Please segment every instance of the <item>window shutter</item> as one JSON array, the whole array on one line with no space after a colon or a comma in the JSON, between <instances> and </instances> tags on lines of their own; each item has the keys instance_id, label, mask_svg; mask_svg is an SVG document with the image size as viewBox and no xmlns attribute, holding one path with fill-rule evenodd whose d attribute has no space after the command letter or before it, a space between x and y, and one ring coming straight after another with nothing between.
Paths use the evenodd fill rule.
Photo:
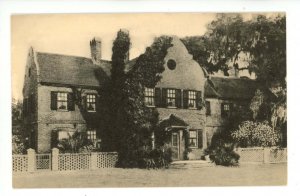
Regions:
<instances>
[{"instance_id":1,"label":"window shutter","mask_svg":"<svg viewBox=\"0 0 300 196\"><path fill-rule=\"evenodd\" d=\"M162 102L161 97L161 89L159 88L155 88L155 93L154 91L155 96L154 94L155 98L155 105L156 107L160 107L161 105L161 100Z\"/></svg>"},{"instance_id":2,"label":"window shutter","mask_svg":"<svg viewBox=\"0 0 300 196\"><path fill-rule=\"evenodd\" d=\"M224 104L225 103L221 103L221 116L224 117L225 117Z\"/></svg>"},{"instance_id":3,"label":"window shutter","mask_svg":"<svg viewBox=\"0 0 300 196\"><path fill-rule=\"evenodd\" d=\"M188 107L188 90L183 90L183 108L187 109Z\"/></svg>"},{"instance_id":4,"label":"window shutter","mask_svg":"<svg viewBox=\"0 0 300 196\"><path fill-rule=\"evenodd\" d=\"M100 99L98 95L95 95L95 100L96 98L95 102L96 100L96 111L98 111L100 106Z\"/></svg>"},{"instance_id":5,"label":"window shutter","mask_svg":"<svg viewBox=\"0 0 300 196\"><path fill-rule=\"evenodd\" d=\"M73 93L68 93L67 95L68 109L70 111L74 111L75 109L75 102L74 98Z\"/></svg>"},{"instance_id":6,"label":"window shutter","mask_svg":"<svg viewBox=\"0 0 300 196\"><path fill-rule=\"evenodd\" d=\"M196 91L196 105L197 109L201 109L202 105L202 100L201 91Z\"/></svg>"},{"instance_id":7,"label":"window shutter","mask_svg":"<svg viewBox=\"0 0 300 196\"><path fill-rule=\"evenodd\" d=\"M26 114L27 114L28 110L27 112L27 99L26 97L23 101L23 113Z\"/></svg>"},{"instance_id":8,"label":"window shutter","mask_svg":"<svg viewBox=\"0 0 300 196\"><path fill-rule=\"evenodd\" d=\"M82 105L85 111L87 110L87 96L85 95L83 95L82 100Z\"/></svg>"},{"instance_id":9,"label":"window shutter","mask_svg":"<svg viewBox=\"0 0 300 196\"><path fill-rule=\"evenodd\" d=\"M162 96L161 105L162 107L166 107L167 105L167 90L168 89L164 88L162 90Z\"/></svg>"},{"instance_id":10,"label":"window shutter","mask_svg":"<svg viewBox=\"0 0 300 196\"><path fill-rule=\"evenodd\" d=\"M198 148L203 148L203 134L202 130L198 130Z\"/></svg>"},{"instance_id":11,"label":"window shutter","mask_svg":"<svg viewBox=\"0 0 300 196\"><path fill-rule=\"evenodd\" d=\"M57 110L57 92L53 92L52 90L51 95L51 107L50 105L51 110Z\"/></svg>"},{"instance_id":12,"label":"window shutter","mask_svg":"<svg viewBox=\"0 0 300 196\"><path fill-rule=\"evenodd\" d=\"M181 108L181 89L176 89L175 92L176 93L175 95L176 97L175 96L176 100L176 106L177 108Z\"/></svg>"},{"instance_id":13,"label":"window shutter","mask_svg":"<svg viewBox=\"0 0 300 196\"><path fill-rule=\"evenodd\" d=\"M211 110L210 101L206 101L205 103L206 109L206 115L211 115Z\"/></svg>"}]
</instances>

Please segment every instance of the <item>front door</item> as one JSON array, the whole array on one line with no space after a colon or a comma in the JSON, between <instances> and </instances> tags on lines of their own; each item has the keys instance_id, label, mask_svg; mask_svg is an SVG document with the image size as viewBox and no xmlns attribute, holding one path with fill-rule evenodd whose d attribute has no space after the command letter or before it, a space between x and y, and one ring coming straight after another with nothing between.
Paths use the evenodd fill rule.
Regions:
<instances>
[{"instance_id":1,"label":"front door","mask_svg":"<svg viewBox=\"0 0 300 196\"><path fill-rule=\"evenodd\" d=\"M179 160L180 150L180 137L179 139L180 135L179 132L173 132L171 136L171 144L172 148L171 146L172 152L172 160Z\"/></svg>"}]
</instances>

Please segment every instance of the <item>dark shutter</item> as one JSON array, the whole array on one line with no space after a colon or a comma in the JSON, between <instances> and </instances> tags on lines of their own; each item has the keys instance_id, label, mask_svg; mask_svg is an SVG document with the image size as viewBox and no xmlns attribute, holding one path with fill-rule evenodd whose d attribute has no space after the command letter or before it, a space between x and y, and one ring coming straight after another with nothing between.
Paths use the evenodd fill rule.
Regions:
<instances>
[{"instance_id":1,"label":"dark shutter","mask_svg":"<svg viewBox=\"0 0 300 196\"><path fill-rule=\"evenodd\" d=\"M210 102L208 101L205 102L206 110L206 115L211 115L211 109Z\"/></svg>"},{"instance_id":2,"label":"dark shutter","mask_svg":"<svg viewBox=\"0 0 300 196\"><path fill-rule=\"evenodd\" d=\"M167 107L167 90L168 89L164 88L162 90L162 95L161 106L163 107Z\"/></svg>"},{"instance_id":3,"label":"dark shutter","mask_svg":"<svg viewBox=\"0 0 300 196\"><path fill-rule=\"evenodd\" d=\"M221 116L224 117L226 116L224 109L224 103L221 103Z\"/></svg>"},{"instance_id":4,"label":"dark shutter","mask_svg":"<svg viewBox=\"0 0 300 196\"><path fill-rule=\"evenodd\" d=\"M183 90L183 108L187 109L188 107L188 90Z\"/></svg>"},{"instance_id":5,"label":"dark shutter","mask_svg":"<svg viewBox=\"0 0 300 196\"><path fill-rule=\"evenodd\" d=\"M68 93L67 95L68 109L70 111L74 111L75 109L75 99L74 101L75 98L73 94L74 93Z\"/></svg>"},{"instance_id":6,"label":"dark shutter","mask_svg":"<svg viewBox=\"0 0 300 196\"><path fill-rule=\"evenodd\" d=\"M198 148L203 148L203 131L202 130L198 130Z\"/></svg>"},{"instance_id":7,"label":"dark shutter","mask_svg":"<svg viewBox=\"0 0 300 196\"><path fill-rule=\"evenodd\" d=\"M155 88L155 106L157 107L161 107L161 95L162 97L161 93L161 89L159 88Z\"/></svg>"},{"instance_id":8,"label":"dark shutter","mask_svg":"<svg viewBox=\"0 0 300 196\"><path fill-rule=\"evenodd\" d=\"M85 111L87 110L87 99L86 95L83 95L82 100L82 105Z\"/></svg>"},{"instance_id":9,"label":"dark shutter","mask_svg":"<svg viewBox=\"0 0 300 196\"><path fill-rule=\"evenodd\" d=\"M202 100L201 91L196 91L196 105L197 109L202 109Z\"/></svg>"},{"instance_id":10,"label":"dark shutter","mask_svg":"<svg viewBox=\"0 0 300 196\"><path fill-rule=\"evenodd\" d=\"M100 99L98 95L95 95L95 100L96 98L95 102L96 100L96 111L99 111L100 105L99 101L100 103Z\"/></svg>"},{"instance_id":11,"label":"dark shutter","mask_svg":"<svg viewBox=\"0 0 300 196\"><path fill-rule=\"evenodd\" d=\"M177 108L181 108L181 104L182 106L181 101L181 89L176 89L175 91L176 105Z\"/></svg>"},{"instance_id":12,"label":"dark shutter","mask_svg":"<svg viewBox=\"0 0 300 196\"><path fill-rule=\"evenodd\" d=\"M26 97L23 102L23 113L26 114L27 114L28 110L27 99Z\"/></svg>"},{"instance_id":13,"label":"dark shutter","mask_svg":"<svg viewBox=\"0 0 300 196\"><path fill-rule=\"evenodd\" d=\"M57 110L57 92L51 92L51 107L50 105L51 110Z\"/></svg>"}]
</instances>

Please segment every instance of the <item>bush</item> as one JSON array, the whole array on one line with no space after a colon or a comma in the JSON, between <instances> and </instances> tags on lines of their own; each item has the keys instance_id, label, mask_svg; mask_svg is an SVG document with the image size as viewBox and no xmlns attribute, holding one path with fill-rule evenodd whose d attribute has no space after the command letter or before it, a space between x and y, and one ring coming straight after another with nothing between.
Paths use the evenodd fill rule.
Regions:
<instances>
[{"instance_id":1,"label":"bush","mask_svg":"<svg viewBox=\"0 0 300 196\"><path fill-rule=\"evenodd\" d=\"M210 155L209 156L210 160L216 164L216 165L231 166L238 166L238 161L240 157L237 153L234 152L234 144L230 143L223 143L223 145L217 146L214 147L216 148L210 149L209 150L205 152Z\"/></svg>"},{"instance_id":2,"label":"bush","mask_svg":"<svg viewBox=\"0 0 300 196\"><path fill-rule=\"evenodd\" d=\"M237 142L240 147L269 147L278 145L280 141L280 132L274 129L269 125L267 121L262 122L244 121L239 125L238 129L234 131L231 135L233 139Z\"/></svg>"},{"instance_id":3,"label":"bush","mask_svg":"<svg viewBox=\"0 0 300 196\"><path fill-rule=\"evenodd\" d=\"M130 153L126 154L128 155L126 156L122 153L118 160L117 166L119 167L130 168L145 168L149 169L164 168L168 168L172 160L171 159L171 149L167 148L168 149L159 148L161 149L155 149L151 150L147 149L141 149L135 150Z\"/></svg>"}]
</instances>

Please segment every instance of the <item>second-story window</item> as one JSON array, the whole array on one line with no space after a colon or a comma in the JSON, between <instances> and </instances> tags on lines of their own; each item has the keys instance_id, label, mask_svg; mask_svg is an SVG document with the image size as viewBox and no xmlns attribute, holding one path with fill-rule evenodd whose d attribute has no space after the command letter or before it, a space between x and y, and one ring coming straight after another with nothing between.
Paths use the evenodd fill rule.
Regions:
<instances>
[{"instance_id":1,"label":"second-story window","mask_svg":"<svg viewBox=\"0 0 300 196\"><path fill-rule=\"evenodd\" d=\"M191 108L196 108L196 92L194 91L188 91L188 107Z\"/></svg>"},{"instance_id":2,"label":"second-story window","mask_svg":"<svg viewBox=\"0 0 300 196\"><path fill-rule=\"evenodd\" d=\"M93 142L96 141L96 131L94 130L88 130L87 133L87 139Z\"/></svg>"},{"instance_id":3,"label":"second-story window","mask_svg":"<svg viewBox=\"0 0 300 196\"><path fill-rule=\"evenodd\" d=\"M92 94L87 94L87 100L86 98L87 104L86 102L87 106L87 111L94 112L92 111L96 111L96 95Z\"/></svg>"},{"instance_id":4,"label":"second-story window","mask_svg":"<svg viewBox=\"0 0 300 196\"><path fill-rule=\"evenodd\" d=\"M68 100L67 93L63 92L58 92L57 95L57 109L62 110L67 110L68 106L67 108L68 104Z\"/></svg>"},{"instance_id":5,"label":"second-story window","mask_svg":"<svg viewBox=\"0 0 300 196\"><path fill-rule=\"evenodd\" d=\"M175 89L167 89L167 106L170 107L176 107L176 96Z\"/></svg>"},{"instance_id":6,"label":"second-story window","mask_svg":"<svg viewBox=\"0 0 300 196\"><path fill-rule=\"evenodd\" d=\"M148 106L154 106L154 88L145 88L145 99L144 97L145 101L145 104Z\"/></svg>"},{"instance_id":7,"label":"second-story window","mask_svg":"<svg viewBox=\"0 0 300 196\"><path fill-rule=\"evenodd\" d=\"M231 113L232 104L228 103L222 103L221 106L221 116L224 117L228 117L232 114Z\"/></svg>"}]
</instances>

